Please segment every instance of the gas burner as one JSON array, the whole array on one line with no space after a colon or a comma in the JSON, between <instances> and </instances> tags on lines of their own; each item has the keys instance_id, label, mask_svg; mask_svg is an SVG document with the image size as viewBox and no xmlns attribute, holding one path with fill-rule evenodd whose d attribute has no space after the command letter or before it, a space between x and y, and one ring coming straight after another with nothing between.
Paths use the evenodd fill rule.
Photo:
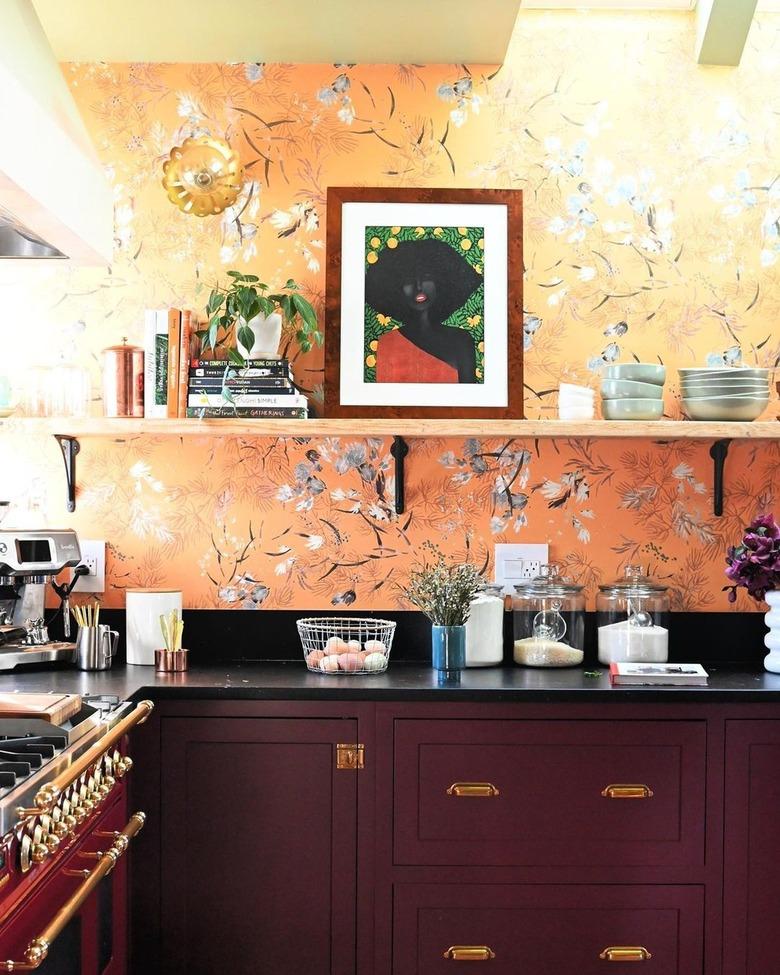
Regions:
<instances>
[{"instance_id":1,"label":"gas burner","mask_svg":"<svg viewBox=\"0 0 780 975\"><path fill-rule=\"evenodd\" d=\"M0 799L26 778L39 770L50 761L60 752L67 747L68 741L67 736L58 734L46 735L26 734L21 736L0 734Z\"/></svg>"}]
</instances>

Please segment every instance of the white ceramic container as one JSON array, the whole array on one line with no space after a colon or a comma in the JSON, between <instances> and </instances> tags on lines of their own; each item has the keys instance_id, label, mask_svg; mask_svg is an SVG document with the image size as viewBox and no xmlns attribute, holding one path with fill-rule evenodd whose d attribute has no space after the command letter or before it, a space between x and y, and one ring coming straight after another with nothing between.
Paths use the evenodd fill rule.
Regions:
<instances>
[{"instance_id":1,"label":"white ceramic container","mask_svg":"<svg viewBox=\"0 0 780 975\"><path fill-rule=\"evenodd\" d=\"M764 641L770 652L765 658L764 666L767 671L774 673L780 673L780 590L768 591L765 598L770 610L765 614L765 621L769 631L765 636Z\"/></svg>"},{"instance_id":2,"label":"white ceramic container","mask_svg":"<svg viewBox=\"0 0 780 975\"><path fill-rule=\"evenodd\" d=\"M182 594L180 590L130 589L126 593L126 622L127 664L153 666L155 662L155 651L164 646L159 617L175 611L181 616L182 608Z\"/></svg>"}]
</instances>

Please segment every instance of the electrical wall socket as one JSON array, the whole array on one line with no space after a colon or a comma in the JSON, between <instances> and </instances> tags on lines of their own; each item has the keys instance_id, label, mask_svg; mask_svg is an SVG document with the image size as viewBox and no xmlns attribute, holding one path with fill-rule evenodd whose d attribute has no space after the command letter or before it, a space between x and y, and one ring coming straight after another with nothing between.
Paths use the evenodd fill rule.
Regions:
<instances>
[{"instance_id":1,"label":"electrical wall socket","mask_svg":"<svg viewBox=\"0 0 780 975\"><path fill-rule=\"evenodd\" d=\"M496 583L503 585L505 593L512 593L514 585L538 575L541 564L549 561L549 546L545 543L530 543L528 544L495 544L494 549L494 578Z\"/></svg>"},{"instance_id":2,"label":"electrical wall socket","mask_svg":"<svg viewBox=\"0 0 780 975\"><path fill-rule=\"evenodd\" d=\"M101 540L80 540L81 562L89 568L89 574L79 577L74 589L74 593L101 593L105 591L105 558L106 542Z\"/></svg>"}]
</instances>

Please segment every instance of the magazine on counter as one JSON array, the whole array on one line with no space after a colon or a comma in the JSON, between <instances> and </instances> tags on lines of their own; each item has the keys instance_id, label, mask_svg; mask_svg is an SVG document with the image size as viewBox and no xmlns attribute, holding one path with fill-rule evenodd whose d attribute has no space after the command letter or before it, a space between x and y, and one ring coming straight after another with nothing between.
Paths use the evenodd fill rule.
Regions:
<instances>
[{"instance_id":1,"label":"magazine on counter","mask_svg":"<svg viewBox=\"0 0 780 975\"><path fill-rule=\"evenodd\" d=\"M618 663L612 662L610 666L610 680L613 685L687 685L691 686L706 685L708 681L708 673L701 665L694 663L681 663L677 664L659 663L650 663L638 664L622 662Z\"/></svg>"}]
</instances>

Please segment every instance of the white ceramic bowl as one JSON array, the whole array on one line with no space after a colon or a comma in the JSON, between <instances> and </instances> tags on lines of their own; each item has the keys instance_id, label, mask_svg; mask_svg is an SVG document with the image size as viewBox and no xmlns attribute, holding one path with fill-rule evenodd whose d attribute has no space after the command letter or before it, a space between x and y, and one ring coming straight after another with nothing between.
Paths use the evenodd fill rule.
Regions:
<instances>
[{"instance_id":1,"label":"white ceramic bowl","mask_svg":"<svg viewBox=\"0 0 780 975\"><path fill-rule=\"evenodd\" d=\"M664 404L661 398L628 398L626 399L602 400L602 413L605 420L657 420L662 417Z\"/></svg>"}]
</instances>

